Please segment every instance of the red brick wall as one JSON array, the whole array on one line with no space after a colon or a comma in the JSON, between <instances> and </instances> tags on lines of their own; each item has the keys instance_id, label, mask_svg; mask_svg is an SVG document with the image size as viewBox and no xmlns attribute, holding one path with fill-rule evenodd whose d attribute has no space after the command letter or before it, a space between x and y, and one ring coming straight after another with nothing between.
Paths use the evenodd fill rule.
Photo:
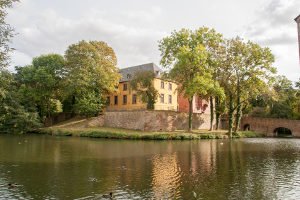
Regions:
<instances>
[{"instance_id":1,"label":"red brick wall","mask_svg":"<svg viewBox=\"0 0 300 200\"><path fill-rule=\"evenodd\" d=\"M300 120L277 119L273 118L263 118L247 117L243 117L242 119L241 126L242 131L246 125L249 125L251 130L259 132L264 133L268 136L275 136L274 130L277 128L282 127L290 129L294 137L300 137Z\"/></svg>"},{"instance_id":2,"label":"red brick wall","mask_svg":"<svg viewBox=\"0 0 300 200\"><path fill-rule=\"evenodd\" d=\"M188 113L189 111L189 106L188 99L183 97L184 96L180 94L179 96L178 94L178 107L179 105L178 110L179 112L183 112Z\"/></svg>"},{"instance_id":3,"label":"red brick wall","mask_svg":"<svg viewBox=\"0 0 300 200\"><path fill-rule=\"evenodd\" d=\"M204 100L199 97L195 96L193 102L193 113L202 113L209 114L209 103L205 100ZM180 94L179 96L178 94L178 110L179 112L183 112L188 113L189 111L189 103L187 98L183 97L184 96Z\"/></svg>"}]
</instances>

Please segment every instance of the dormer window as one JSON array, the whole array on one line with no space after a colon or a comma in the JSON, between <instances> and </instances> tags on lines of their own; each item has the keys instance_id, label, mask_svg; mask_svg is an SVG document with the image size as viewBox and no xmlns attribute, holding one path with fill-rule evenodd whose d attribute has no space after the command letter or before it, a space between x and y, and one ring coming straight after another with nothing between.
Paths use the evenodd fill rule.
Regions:
<instances>
[{"instance_id":1,"label":"dormer window","mask_svg":"<svg viewBox=\"0 0 300 200\"><path fill-rule=\"evenodd\" d=\"M131 79L132 75L131 77L131 74L127 74L127 79Z\"/></svg>"},{"instance_id":2,"label":"dormer window","mask_svg":"<svg viewBox=\"0 0 300 200\"><path fill-rule=\"evenodd\" d=\"M156 76L159 76L160 75L160 71L156 71Z\"/></svg>"}]
</instances>

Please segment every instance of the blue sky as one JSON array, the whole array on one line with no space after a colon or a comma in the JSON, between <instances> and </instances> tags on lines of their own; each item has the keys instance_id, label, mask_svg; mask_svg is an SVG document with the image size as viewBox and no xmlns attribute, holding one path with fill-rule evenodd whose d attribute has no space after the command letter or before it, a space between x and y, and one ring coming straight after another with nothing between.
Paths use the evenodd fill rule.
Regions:
<instances>
[{"instance_id":1,"label":"blue sky","mask_svg":"<svg viewBox=\"0 0 300 200\"><path fill-rule=\"evenodd\" d=\"M53 0L49 1L35 0L22 0L9 11L7 20L15 29L17 34L10 45L17 50L12 54L11 70L15 65L23 65L30 64L32 58L41 54L52 53L58 53L63 54L68 46L81 40L101 40L106 42L115 49L118 60L118 67L122 68L135 65L151 62L159 64L160 56L158 49L158 41L175 30L183 28L195 29L202 26L207 26L215 29L229 39L238 35L247 40L251 40L265 46L270 47L276 58L275 65L278 69L278 73L286 76L295 82L300 76L300 69L298 56L297 35L296 24L293 19L300 13L300 0L229 0L225 1L217 0L153 0L149 1L143 0L112 0L108 1L100 0Z\"/></svg>"}]
</instances>

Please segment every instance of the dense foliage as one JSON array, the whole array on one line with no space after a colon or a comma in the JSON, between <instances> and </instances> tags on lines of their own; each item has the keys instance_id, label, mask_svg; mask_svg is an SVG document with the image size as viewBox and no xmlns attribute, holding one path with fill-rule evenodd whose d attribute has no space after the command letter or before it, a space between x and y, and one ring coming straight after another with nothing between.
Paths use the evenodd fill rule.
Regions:
<instances>
[{"instance_id":1,"label":"dense foliage","mask_svg":"<svg viewBox=\"0 0 300 200\"><path fill-rule=\"evenodd\" d=\"M223 90L218 83L213 77L214 68L217 67L215 53L217 51L218 45L222 40L221 34L216 33L213 29L209 29L204 27L194 31L183 29L182 30L173 32L170 36L163 38L160 42L159 47L162 55L161 64L165 67L169 69L169 77L178 83L179 83L179 93L181 93L189 100L189 131L192 131L192 104L194 96L197 95L204 97L209 95L214 96L223 96Z\"/></svg>"},{"instance_id":2,"label":"dense foliage","mask_svg":"<svg viewBox=\"0 0 300 200\"><path fill-rule=\"evenodd\" d=\"M153 79L154 81L155 75L153 72L149 71L142 71L135 73L135 74L133 78L130 82L131 89L137 92L137 95L141 98L142 102L146 103L147 105L147 109L153 110L154 108L154 104L156 103L158 96L158 91L155 89Z\"/></svg>"},{"instance_id":3,"label":"dense foliage","mask_svg":"<svg viewBox=\"0 0 300 200\"><path fill-rule=\"evenodd\" d=\"M274 61L274 57L269 48L264 48L250 41L245 42L242 38L225 39L213 29L203 27L194 31L184 29L171 33L171 35L162 39L159 46L161 53L161 64L165 67L169 69L169 77L179 84L179 90L189 101L190 106L189 113L189 131L192 127L192 104L194 95L198 95L205 99L209 97L211 108L211 131L214 114L218 122L221 115L227 116L228 122L228 131L231 137L233 132L237 132L239 128L241 119L243 113L251 114L255 106L253 99L257 99L263 94L268 94L274 98L274 92L280 96L280 101L272 102L268 116L289 118L297 116L293 113L298 105L291 83L286 90L273 83L276 70L272 65ZM277 113L281 109L285 109L287 113Z\"/></svg>"},{"instance_id":4,"label":"dense foliage","mask_svg":"<svg viewBox=\"0 0 300 200\"><path fill-rule=\"evenodd\" d=\"M64 74L65 62L63 57L57 54L51 54L47 55L42 55L33 59L32 64L27 66L15 68L17 72L15 78L18 84L19 88L19 93L23 95L32 105L36 107L40 117L44 120L46 117L50 117L52 114L57 113L62 111L61 104L64 94L62 90L64 86Z\"/></svg>"},{"instance_id":5,"label":"dense foliage","mask_svg":"<svg viewBox=\"0 0 300 200\"><path fill-rule=\"evenodd\" d=\"M4 92L0 93L0 133L25 133L34 129L41 125L38 115L34 107L28 106L26 103L26 99L18 92L18 88L15 80L12 74L6 71L1 71L0 74L1 82L1 86Z\"/></svg>"},{"instance_id":6,"label":"dense foliage","mask_svg":"<svg viewBox=\"0 0 300 200\"><path fill-rule=\"evenodd\" d=\"M249 114L253 116L260 117L282 118L289 119L300 119L300 89L299 84L300 82L296 82L296 87L293 87L293 83L284 76L276 76L269 91L258 95L256 99L252 99L250 106Z\"/></svg>"},{"instance_id":7,"label":"dense foliage","mask_svg":"<svg viewBox=\"0 0 300 200\"><path fill-rule=\"evenodd\" d=\"M104 42L96 41L79 41L81 42L69 46L65 53L66 65L66 88L65 93L69 96L69 100L71 111L81 114L88 115L95 115L99 113L105 104L106 99L105 96L114 91L116 86L118 85L120 76L118 72L118 68L116 67L117 59L113 49Z\"/></svg>"}]
</instances>

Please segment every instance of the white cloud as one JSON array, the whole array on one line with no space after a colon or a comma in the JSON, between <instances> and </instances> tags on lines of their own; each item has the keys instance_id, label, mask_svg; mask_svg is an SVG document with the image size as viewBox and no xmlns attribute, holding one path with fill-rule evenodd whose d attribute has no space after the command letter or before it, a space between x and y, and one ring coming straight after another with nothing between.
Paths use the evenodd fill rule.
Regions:
<instances>
[{"instance_id":1,"label":"white cloud","mask_svg":"<svg viewBox=\"0 0 300 200\"><path fill-rule=\"evenodd\" d=\"M194 29L203 26L208 26L222 33L227 37L233 37L239 34L262 45L270 47L276 56L276 65L281 72L293 80L300 76L300 69L298 64L296 23L292 20L299 14L300 0L257 0L247 1L233 0L229 1L211 0L187 0L183 2L179 0L154 0L150 1L130 0L119 1L115 0L108 1L90 0L53 0L49 1L23 0L9 11L8 21L16 30L19 34L14 38L12 46L17 49L12 58L15 65L24 65L29 63L32 57L47 53L58 53L63 54L68 45L83 40L101 40L107 42L116 52L120 68L150 62L159 63L160 58L157 41L175 29L186 28Z\"/></svg>"},{"instance_id":2,"label":"white cloud","mask_svg":"<svg viewBox=\"0 0 300 200\"><path fill-rule=\"evenodd\" d=\"M129 65L139 64L145 62L157 61L157 40L162 37L164 33L153 29L135 26L127 26L121 23L113 22L113 20L109 20L109 14L105 12L98 12L94 10L81 16L80 18L68 18L61 15L55 11L47 8L44 12L36 14L30 18L32 23L28 24L18 24L18 34L14 39L13 45L16 50L16 55L23 54L32 57L42 54L57 52L58 53L63 54L69 44L75 43L81 40L100 40L105 41L114 48L120 61L118 66L123 67ZM145 20L152 23L159 15L161 11L156 6L147 11L130 11L130 14L124 12L120 15L126 17L134 21L142 20L146 16ZM14 17L21 17L22 14L16 12L13 13ZM15 55L14 59L20 60L16 63L23 63L24 59L19 59Z\"/></svg>"},{"instance_id":3,"label":"white cloud","mask_svg":"<svg viewBox=\"0 0 300 200\"><path fill-rule=\"evenodd\" d=\"M300 1L296 0L272 0L262 8L262 9L258 11L256 19L253 20L253 23L249 25L246 29L245 36L246 37L262 45L270 47L274 54L276 60L275 65L278 69L279 74L285 75L289 78L294 81L298 80L300 76L300 69L298 57L297 32L296 24L293 19L299 14Z\"/></svg>"}]
</instances>

